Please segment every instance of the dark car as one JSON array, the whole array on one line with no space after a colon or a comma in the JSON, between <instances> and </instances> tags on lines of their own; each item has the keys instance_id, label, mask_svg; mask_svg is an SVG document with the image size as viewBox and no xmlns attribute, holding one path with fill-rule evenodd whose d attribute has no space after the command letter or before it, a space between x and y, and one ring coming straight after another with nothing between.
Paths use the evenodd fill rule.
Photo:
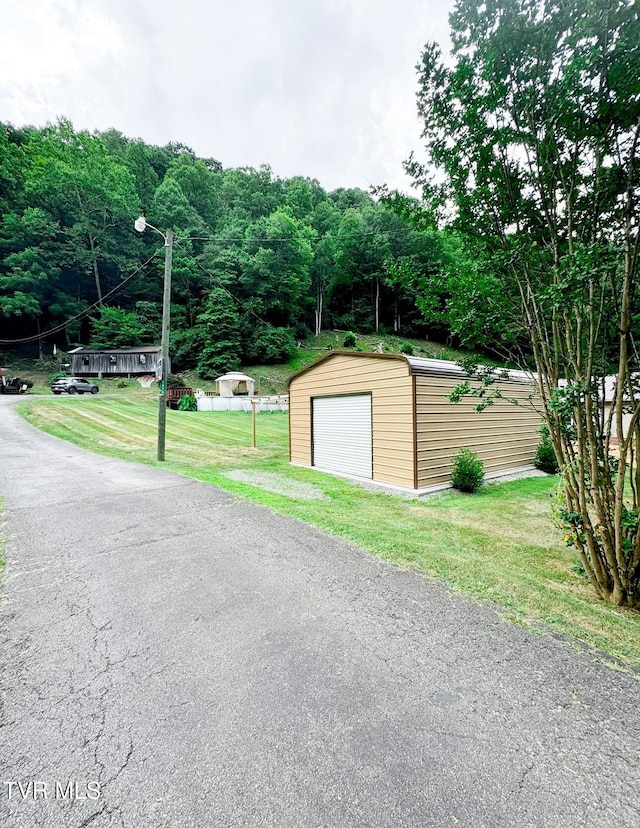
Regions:
<instances>
[{"instance_id":1,"label":"dark car","mask_svg":"<svg viewBox=\"0 0 640 828\"><path fill-rule=\"evenodd\" d=\"M96 394L100 391L97 384L88 381L87 379L75 377L65 377L57 379L51 383L51 390L56 396L64 392L71 394L82 394L87 393Z\"/></svg>"}]
</instances>

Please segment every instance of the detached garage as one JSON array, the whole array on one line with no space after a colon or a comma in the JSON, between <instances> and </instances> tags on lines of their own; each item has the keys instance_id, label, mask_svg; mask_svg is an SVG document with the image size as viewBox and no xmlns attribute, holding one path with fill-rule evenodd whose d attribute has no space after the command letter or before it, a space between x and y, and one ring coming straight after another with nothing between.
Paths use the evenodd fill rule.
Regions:
<instances>
[{"instance_id":1,"label":"detached garage","mask_svg":"<svg viewBox=\"0 0 640 828\"><path fill-rule=\"evenodd\" d=\"M529 398L535 389L532 377L523 372L509 371L509 378L497 383L506 399L497 400L482 413L475 412L476 399L466 399L457 404L449 403L448 396L454 387L468 378L454 362L395 355L335 351L321 358L292 376L289 382L290 415L290 459L292 463L332 473L381 483L416 492L426 492L449 486L452 458L463 445L476 451L484 463L486 476L490 478L531 468L539 440L541 418ZM517 398L519 405L506 401Z\"/></svg>"}]
</instances>

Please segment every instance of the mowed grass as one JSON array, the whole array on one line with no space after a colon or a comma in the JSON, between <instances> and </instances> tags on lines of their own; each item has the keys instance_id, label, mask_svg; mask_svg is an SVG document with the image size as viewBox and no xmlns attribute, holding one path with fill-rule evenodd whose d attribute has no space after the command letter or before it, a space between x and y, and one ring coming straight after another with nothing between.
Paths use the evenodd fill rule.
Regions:
<instances>
[{"instance_id":1,"label":"mowed grass","mask_svg":"<svg viewBox=\"0 0 640 828\"><path fill-rule=\"evenodd\" d=\"M542 632L547 627L577 639L606 654L640 668L640 613L615 608L596 600L584 576L580 574L575 551L563 545L550 520L550 500L557 482L552 476L488 485L476 496L450 492L418 500L371 491L343 479L288 465L288 417L282 413L260 414L257 419L258 447L251 447L251 415L242 413L207 413L168 411L165 464L156 462L157 404L154 397L66 398L21 402L17 408L31 424L92 451L160 467L212 484L340 536L398 566L411 568L443 581L462 594L496 602L505 618ZM274 473L289 484L302 483L315 486L323 499L308 499L276 493L259 478L264 471L271 474L263 479L272 482ZM255 486L226 477L229 472L249 469L255 474Z\"/></svg>"}]
</instances>

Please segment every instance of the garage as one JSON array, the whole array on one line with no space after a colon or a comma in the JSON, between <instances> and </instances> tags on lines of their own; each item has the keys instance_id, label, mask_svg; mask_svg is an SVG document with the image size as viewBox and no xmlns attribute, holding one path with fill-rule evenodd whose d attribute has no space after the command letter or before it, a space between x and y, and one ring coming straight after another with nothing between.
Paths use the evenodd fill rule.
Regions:
<instances>
[{"instance_id":1,"label":"garage","mask_svg":"<svg viewBox=\"0 0 640 828\"><path fill-rule=\"evenodd\" d=\"M313 466L326 471L372 479L371 402L371 394L316 397L312 399L312 416Z\"/></svg>"},{"instance_id":2,"label":"garage","mask_svg":"<svg viewBox=\"0 0 640 828\"><path fill-rule=\"evenodd\" d=\"M452 459L463 446L474 450L483 461L487 479L532 469L539 438L541 414L536 404L536 389L533 376L521 371L510 371L497 382L503 396L481 413L475 411L475 400L467 398L456 405L448 399L455 386L468 378L455 362L402 355L333 351L297 372L289 379L290 463L357 479L365 479L419 494L446 488L450 485Z\"/></svg>"}]
</instances>

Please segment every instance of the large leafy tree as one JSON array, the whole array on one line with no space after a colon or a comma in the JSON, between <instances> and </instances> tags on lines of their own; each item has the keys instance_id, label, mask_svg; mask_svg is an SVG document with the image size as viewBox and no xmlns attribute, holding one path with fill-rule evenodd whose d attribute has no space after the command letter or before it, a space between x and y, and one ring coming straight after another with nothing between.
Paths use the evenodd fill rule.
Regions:
<instances>
[{"instance_id":1,"label":"large leafy tree","mask_svg":"<svg viewBox=\"0 0 640 828\"><path fill-rule=\"evenodd\" d=\"M228 371L237 370L240 366L241 340L239 329L239 316L233 299L224 288L214 287L209 293L202 312L198 318L195 331L200 347L197 369L204 378L213 379Z\"/></svg>"},{"instance_id":2,"label":"large leafy tree","mask_svg":"<svg viewBox=\"0 0 640 828\"><path fill-rule=\"evenodd\" d=\"M107 268L116 277L129 268L133 261L131 217L139 214L140 206L133 177L125 167L113 160L101 139L83 132L77 134L68 121L61 120L58 124L33 133L30 143L31 162L25 175L25 190L29 198L36 201L64 230L66 255L74 267L78 265L93 276L98 303L102 304L103 288L102 268Z\"/></svg>"},{"instance_id":3,"label":"large leafy tree","mask_svg":"<svg viewBox=\"0 0 640 828\"><path fill-rule=\"evenodd\" d=\"M640 483L640 364L637 348L638 320L633 311L638 289L640 161L640 6L632 0L515 0L459 0L451 17L452 60L444 61L436 45L427 45L421 58L418 101L430 163L441 170L440 182L429 177L427 168L412 160L408 167L442 217L455 225L468 241L467 284L471 284L469 267L486 286L486 301L500 308L505 340L524 356L529 353L538 375L543 411L563 473L565 503L560 511L568 541L577 547L585 571L598 596L615 604L640 605L640 534L638 518ZM605 410L605 376L611 375L613 405Z\"/></svg>"},{"instance_id":4,"label":"large leafy tree","mask_svg":"<svg viewBox=\"0 0 640 828\"><path fill-rule=\"evenodd\" d=\"M315 234L311 227L293 217L288 207L278 209L267 217L259 219L251 224L246 233L244 266L241 282L246 294L254 299L253 305L257 313L273 324L290 325L295 324L301 308L308 301L310 292L310 268L313 257L312 240Z\"/></svg>"}]
</instances>

